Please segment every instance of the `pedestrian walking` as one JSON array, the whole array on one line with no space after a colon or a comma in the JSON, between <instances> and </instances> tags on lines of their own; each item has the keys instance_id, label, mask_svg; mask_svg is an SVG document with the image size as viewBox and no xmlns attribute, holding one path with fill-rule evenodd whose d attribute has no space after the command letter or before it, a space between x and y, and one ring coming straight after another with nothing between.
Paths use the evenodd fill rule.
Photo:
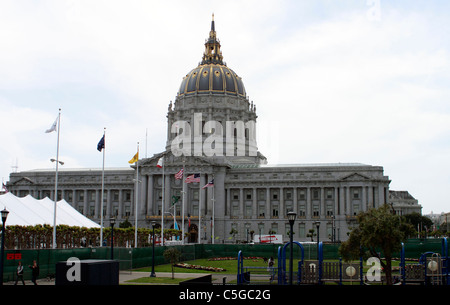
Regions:
<instances>
[{"instance_id":1,"label":"pedestrian walking","mask_svg":"<svg viewBox=\"0 0 450 305\"><path fill-rule=\"evenodd\" d=\"M17 277L15 283L16 286L19 280L19 278L22 282L24 286L25 284L23 277L23 266L21 262L20 260L18 263L18 265L16 273Z\"/></svg>"},{"instance_id":2,"label":"pedestrian walking","mask_svg":"<svg viewBox=\"0 0 450 305\"><path fill-rule=\"evenodd\" d=\"M33 265L30 265L29 267L32 271L32 282L35 284L33 285L37 285L36 281L38 276L39 276L39 267L36 261L37 260L33 260Z\"/></svg>"}]
</instances>

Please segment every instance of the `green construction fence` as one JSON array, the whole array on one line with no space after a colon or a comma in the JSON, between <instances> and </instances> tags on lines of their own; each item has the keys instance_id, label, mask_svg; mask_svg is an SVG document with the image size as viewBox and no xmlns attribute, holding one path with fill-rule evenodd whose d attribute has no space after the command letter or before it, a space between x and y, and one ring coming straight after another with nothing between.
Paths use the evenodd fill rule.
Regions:
<instances>
[{"instance_id":1,"label":"green construction fence","mask_svg":"<svg viewBox=\"0 0 450 305\"><path fill-rule=\"evenodd\" d=\"M24 266L24 279L27 280L31 279L31 271L28 266L32 264L33 260L37 261L40 267L40 273L39 278L53 277L55 273L55 267L57 262L64 261L71 257L75 257L80 260L89 259L110 259L112 250L108 247L101 247L97 248L46 249L5 250L4 260L4 269L3 278L4 282L16 280L14 279L19 259ZM245 257L277 257L278 247L283 245L277 244L190 244L182 246L155 246L155 265L168 263L164 258L163 253L169 247L176 247L181 253L181 260L185 261L205 258L220 257L237 257L237 254L241 249ZM125 271L143 267L150 266L152 257L152 247L146 247L144 248L114 248L114 259L119 260L120 264L120 270ZM405 252L407 258L419 258L421 254L428 251L441 253L441 239L412 239L405 242ZM324 244L324 259L338 259L340 255L338 254L339 244ZM317 244L313 243L303 243L304 259L317 259ZM301 258L299 247L294 247L294 257Z\"/></svg>"}]
</instances>

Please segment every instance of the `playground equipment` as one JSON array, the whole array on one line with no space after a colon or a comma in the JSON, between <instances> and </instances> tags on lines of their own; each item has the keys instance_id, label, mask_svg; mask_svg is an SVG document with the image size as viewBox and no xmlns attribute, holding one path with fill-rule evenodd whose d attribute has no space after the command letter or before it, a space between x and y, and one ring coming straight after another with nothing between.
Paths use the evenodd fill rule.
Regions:
<instances>
[{"instance_id":1,"label":"playground equipment","mask_svg":"<svg viewBox=\"0 0 450 305\"><path fill-rule=\"evenodd\" d=\"M301 243L297 242L292 242L300 248L301 252L301 257L298 262L297 266L297 270L293 270L293 283L298 285L303 284L311 285L316 284L320 285L329 282L334 282L341 285L345 282L359 283L361 285L365 285L365 277L363 273L363 259L361 255L358 263L345 263L340 259L337 261L324 261L324 245L320 241L317 246L317 260L304 260L304 249ZM418 261L411 263L406 263L405 247L404 243L401 244L400 261L400 284L407 285L415 284L422 285L450 285L448 242L447 238L443 238L441 244L441 253L431 252L422 253ZM288 282L288 274L286 271L286 250L290 243L290 241L283 246L278 247L278 267L254 267L248 266L244 267L244 258L241 250L238 254L238 284L269 284L276 280L279 285L286 285Z\"/></svg>"},{"instance_id":2,"label":"playground equipment","mask_svg":"<svg viewBox=\"0 0 450 305\"><path fill-rule=\"evenodd\" d=\"M358 282L362 284L363 275L362 274L362 257L359 264L344 263L340 260L337 262L325 262L323 253L324 249L322 242L319 242L317 250L318 256L318 260L304 260L305 255L303 244L294 241L293 243L299 247L301 252L301 257L297 264L297 270L293 274L293 283L298 284L322 284L326 282L334 282L341 284L344 282ZM286 250L290 244L290 241L282 247L278 247L278 267L260 267L244 266L244 258L241 250L238 254L238 265L237 284L259 284L263 283L268 284L276 280L279 286L288 284L288 272L286 272Z\"/></svg>"},{"instance_id":3,"label":"playground equipment","mask_svg":"<svg viewBox=\"0 0 450 305\"><path fill-rule=\"evenodd\" d=\"M449 270L448 247L448 241L446 237L442 239L441 246L441 253L429 252L423 253L420 257L418 263L414 263L406 264L405 246L402 242L401 255L401 260L400 264L402 283L403 285L410 284L433 285L450 285Z\"/></svg>"},{"instance_id":4,"label":"playground equipment","mask_svg":"<svg viewBox=\"0 0 450 305\"><path fill-rule=\"evenodd\" d=\"M282 248L281 245L278 249L278 283L279 285L283 285L287 284L286 265L286 247L292 243L288 242ZM301 248L301 259L298 263L298 269L297 274L298 274L297 278L297 282L301 281L302 268L304 259L304 249L302 245L298 242L292 242Z\"/></svg>"},{"instance_id":5,"label":"playground equipment","mask_svg":"<svg viewBox=\"0 0 450 305\"><path fill-rule=\"evenodd\" d=\"M244 263L244 257L242 251L238 251L238 265L237 280L237 284L270 284L276 279L277 275L277 267L272 267L244 266L243 261Z\"/></svg>"}]
</instances>

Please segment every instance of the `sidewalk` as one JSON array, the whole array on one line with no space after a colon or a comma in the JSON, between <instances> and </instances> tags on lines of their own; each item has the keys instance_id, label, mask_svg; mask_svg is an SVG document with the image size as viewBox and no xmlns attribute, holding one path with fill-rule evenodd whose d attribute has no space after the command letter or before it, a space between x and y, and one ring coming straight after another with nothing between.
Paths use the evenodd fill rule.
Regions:
<instances>
[{"instance_id":1,"label":"sidewalk","mask_svg":"<svg viewBox=\"0 0 450 305\"><path fill-rule=\"evenodd\" d=\"M126 281L143 277L149 277L151 273L147 272L139 272L135 271L130 273L121 273L119 276L119 284L132 284L130 283L126 283ZM212 273L213 283L218 284L222 284L225 277L227 282L236 279L236 275L230 274L216 274ZM207 273L175 273L174 276L176 278L194 278L204 276L209 274ZM169 272L155 272L156 277L166 277L171 278L173 273ZM153 285L149 283L143 285Z\"/></svg>"},{"instance_id":2,"label":"sidewalk","mask_svg":"<svg viewBox=\"0 0 450 305\"><path fill-rule=\"evenodd\" d=\"M127 281L144 277L149 277L150 273L148 272L142 272L134 271L130 272L119 272L119 285L126 284L133 285L133 283L129 283L125 281ZM223 279L225 276L227 282L235 279L236 275L228 274L213 274L212 272L213 283L221 284L223 283ZM194 278L204 276L208 273L175 273L174 276L176 278ZM37 282L38 285L55 285L55 279L44 279L38 279ZM169 272L156 272L156 277L171 277L173 273ZM14 285L15 283L14 281L4 282L4 285ZM25 280L25 285L35 285L29 280ZM23 285L21 281L16 284L19 286ZM153 285L149 283L147 284L138 284L141 285Z\"/></svg>"}]
</instances>

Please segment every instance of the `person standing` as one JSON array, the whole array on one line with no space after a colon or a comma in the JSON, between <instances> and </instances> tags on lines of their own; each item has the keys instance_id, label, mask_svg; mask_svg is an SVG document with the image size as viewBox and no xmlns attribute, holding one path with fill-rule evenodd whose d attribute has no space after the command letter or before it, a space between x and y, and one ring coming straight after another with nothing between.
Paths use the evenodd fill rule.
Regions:
<instances>
[{"instance_id":1,"label":"person standing","mask_svg":"<svg viewBox=\"0 0 450 305\"><path fill-rule=\"evenodd\" d=\"M17 277L15 283L16 286L19 280L19 278L22 282L24 286L25 284L23 277L23 266L21 262L20 260L18 263L18 265L16 273Z\"/></svg>"},{"instance_id":2,"label":"person standing","mask_svg":"<svg viewBox=\"0 0 450 305\"><path fill-rule=\"evenodd\" d=\"M35 284L33 285L37 285L36 281L39 274L39 267L36 261L37 260L33 260L33 265L30 265L29 268L32 269L32 282Z\"/></svg>"}]
</instances>

